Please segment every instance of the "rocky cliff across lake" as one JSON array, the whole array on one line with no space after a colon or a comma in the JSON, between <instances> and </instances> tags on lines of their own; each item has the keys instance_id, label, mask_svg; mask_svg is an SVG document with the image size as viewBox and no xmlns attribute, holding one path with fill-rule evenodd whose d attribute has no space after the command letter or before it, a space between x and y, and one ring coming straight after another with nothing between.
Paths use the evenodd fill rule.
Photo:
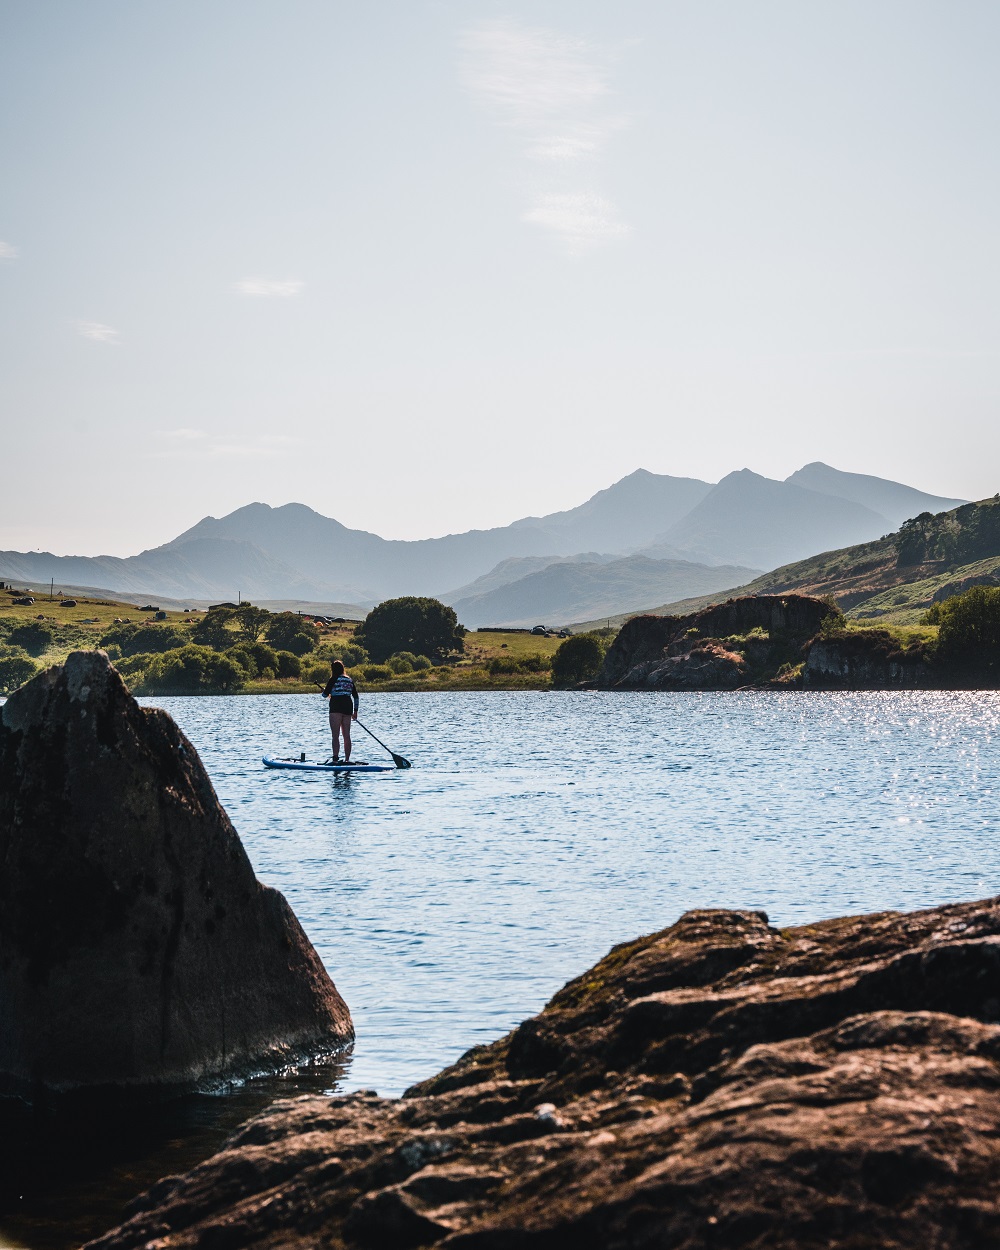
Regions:
<instances>
[{"instance_id":1,"label":"rocky cliff across lake","mask_svg":"<svg viewBox=\"0 0 1000 1250\"><path fill-rule=\"evenodd\" d=\"M1000 899L908 914L885 913L778 930L758 911L695 910L666 930L621 946L557 994L541 1014L395 1100L368 1093L281 1102L240 1129L221 1152L184 1176L168 1177L132 1204L129 1221L91 1245L93 1250L324 1246L339 1250L432 1246L458 1250L647 1250L652 1247L810 1250L835 1246L859 1250L983 1250L1000 1242Z\"/></svg>"},{"instance_id":2,"label":"rocky cliff across lake","mask_svg":"<svg viewBox=\"0 0 1000 1250\"><path fill-rule=\"evenodd\" d=\"M805 595L739 597L683 617L638 616L625 623L607 654L597 683L601 688L675 690L729 689L775 682L801 665L805 645L819 633L824 619L836 610L823 601Z\"/></svg>"},{"instance_id":3,"label":"rocky cliff across lake","mask_svg":"<svg viewBox=\"0 0 1000 1250\"><path fill-rule=\"evenodd\" d=\"M913 638L904 644L887 629L852 629L830 602L801 594L741 596L685 616L637 616L626 622L608 652L596 684L605 689L640 690L727 690L751 688L792 689L915 689L996 685L995 676L944 664L923 639Z\"/></svg>"},{"instance_id":4,"label":"rocky cliff across lake","mask_svg":"<svg viewBox=\"0 0 1000 1250\"><path fill-rule=\"evenodd\" d=\"M96 1087L147 1097L272 1069L345 1047L354 1037L348 1010L283 896L259 881L194 749L165 711L139 708L103 652L78 652L18 690L0 710L0 1091L35 1101Z\"/></svg>"}]
</instances>

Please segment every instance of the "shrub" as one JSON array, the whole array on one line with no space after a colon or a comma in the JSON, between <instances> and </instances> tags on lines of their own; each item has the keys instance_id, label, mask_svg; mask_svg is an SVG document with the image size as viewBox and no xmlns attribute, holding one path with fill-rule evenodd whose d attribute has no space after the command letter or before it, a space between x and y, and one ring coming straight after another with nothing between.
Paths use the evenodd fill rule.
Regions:
<instances>
[{"instance_id":1,"label":"shrub","mask_svg":"<svg viewBox=\"0 0 1000 1250\"><path fill-rule=\"evenodd\" d=\"M7 640L10 645L20 648L32 656L41 656L53 642L53 634L38 622L32 621L17 627L10 632Z\"/></svg>"},{"instance_id":2,"label":"shrub","mask_svg":"<svg viewBox=\"0 0 1000 1250\"><path fill-rule=\"evenodd\" d=\"M439 659L454 651L464 651L465 628L458 623L454 609L433 598L407 596L382 602L370 612L354 636L376 662L383 662L391 656L404 651Z\"/></svg>"},{"instance_id":3,"label":"shrub","mask_svg":"<svg viewBox=\"0 0 1000 1250\"><path fill-rule=\"evenodd\" d=\"M509 675L520 671L520 665L518 661L512 657L491 657L486 664L487 672L491 675Z\"/></svg>"},{"instance_id":4,"label":"shrub","mask_svg":"<svg viewBox=\"0 0 1000 1250\"><path fill-rule=\"evenodd\" d=\"M317 664L312 666L307 670L303 671L302 676L304 679L324 687L330 676L329 667Z\"/></svg>"},{"instance_id":5,"label":"shrub","mask_svg":"<svg viewBox=\"0 0 1000 1250\"><path fill-rule=\"evenodd\" d=\"M593 634L581 634L572 636L560 644L553 657L552 664L552 674L554 683L561 686L566 686L593 679L597 676L604 658L605 650L605 643L603 639Z\"/></svg>"},{"instance_id":6,"label":"shrub","mask_svg":"<svg viewBox=\"0 0 1000 1250\"><path fill-rule=\"evenodd\" d=\"M546 671L552 667L552 660L548 657L538 654L529 654L519 659L512 656L492 657L486 662L486 669L492 675L507 675L521 673L537 673Z\"/></svg>"},{"instance_id":7,"label":"shrub","mask_svg":"<svg viewBox=\"0 0 1000 1250\"><path fill-rule=\"evenodd\" d=\"M209 648L191 645L159 654L145 657L148 661L144 675L138 687L142 693L228 693L241 689L246 679L246 672L228 656Z\"/></svg>"},{"instance_id":8,"label":"shrub","mask_svg":"<svg viewBox=\"0 0 1000 1250\"><path fill-rule=\"evenodd\" d=\"M319 640L319 631L312 623L291 612L282 612L270 616L265 635L268 642L275 650L290 652L298 656L304 655L314 650Z\"/></svg>"},{"instance_id":9,"label":"shrub","mask_svg":"<svg viewBox=\"0 0 1000 1250\"><path fill-rule=\"evenodd\" d=\"M378 682L388 680L393 676L393 670L387 665L370 664L363 667L360 671L365 681L372 682Z\"/></svg>"},{"instance_id":10,"label":"shrub","mask_svg":"<svg viewBox=\"0 0 1000 1250\"><path fill-rule=\"evenodd\" d=\"M840 609L836 608L820 620L820 636L824 638L833 638L842 635L847 627L846 617Z\"/></svg>"},{"instance_id":11,"label":"shrub","mask_svg":"<svg viewBox=\"0 0 1000 1250\"><path fill-rule=\"evenodd\" d=\"M137 625L128 623L111 627L99 640L99 645L105 649L112 645L118 647L121 655L126 656L153 653L160 653L187 645L191 637L188 633L174 626L168 625Z\"/></svg>"},{"instance_id":12,"label":"shrub","mask_svg":"<svg viewBox=\"0 0 1000 1250\"><path fill-rule=\"evenodd\" d=\"M115 666L118 672L125 677L133 679L138 675L143 673L153 657L148 654L140 654L135 656L125 657L115 662Z\"/></svg>"},{"instance_id":13,"label":"shrub","mask_svg":"<svg viewBox=\"0 0 1000 1250\"><path fill-rule=\"evenodd\" d=\"M276 669L278 678L282 679L291 678L300 678L302 671L302 662L299 656L290 651L281 650L276 653L277 665Z\"/></svg>"},{"instance_id":14,"label":"shrub","mask_svg":"<svg viewBox=\"0 0 1000 1250\"><path fill-rule=\"evenodd\" d=\"M259 642L248 645L247 649L253 657L259 671L263 674L266 670L277 671L278 661L277 651L272 647L264 643Z\"/></svg>"},{"instance_id":15,"label":"shrub","mask_svg":"<svg viewBox=\"0 0 1000 1250\"><path fill-rule=\"evenodd\" d=\"M7 695L12 693L32 678L39 669L36 664L21 647L3 647L0 656L0 693Z\"/></svg>"},{"instance_id":16,"label":"shrub","mask_svg":"<svg viewBox=\"0 0 1000 1250\"><path fill-rule=\"evenodd\" d=\"M411 653L401 652L390 656L387 662L388 667L397 675L401 674L410 673L415 669L412 660L416 658Z\"/></svg>"},{"instance_id":17,"label":"shrub","mask_svg":"<svg viewBox=\"0 0 1000 1250\"><path fill-rule=\"evenodd\" d=\"M939 604L938 621L939 626L937 655L942 662L966 667L993 668L1000 662L1000 587L976 586Z\"/></svg>"},{"instance_id":18,"label":"shrub","mask_svg":"<svg viewBox=\"0 0 1000 1250\"><path fill-rule=\"evenodd\" d=\"M338 656L348 668L369 662L371 657L365 648L359 644L353 642L341 647Z\"/></svg>"},{"instance_id":19,"label":"shrub","mask_svg":"<svg viewBox=\"0 0 1000 1250\"><path fill-rule=\"evenodd\" d=\"M230 660L241 668L247 678L252 679L258 677L259 669L249 648L240 644L228 649L225 654Z\"/></svg>"},{"instance_id":20,"label":"shrub","mask_svg":"<svg viewBox=\"0 0 1000 1250\"><path fill-rule=\"evenodd\" d=\"M428 670L433 667L433 663L431 659L425 655L417 655L413 657L412 663L414 670L418 672Z\"/></svg>"}]
</instances>

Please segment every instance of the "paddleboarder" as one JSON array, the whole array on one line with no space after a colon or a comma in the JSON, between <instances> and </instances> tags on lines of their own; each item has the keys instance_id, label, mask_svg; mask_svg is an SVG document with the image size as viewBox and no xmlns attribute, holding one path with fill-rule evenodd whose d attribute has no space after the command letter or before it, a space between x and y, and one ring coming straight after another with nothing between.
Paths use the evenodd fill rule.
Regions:
<instances>
[{"instance_id":1,"label":"paddleboarder","mask_svg":"<svg viewBox=\"0 0 1000 1250\"><path fill-rule=\"evenodd\" d=\"M359 696L354 680L346 673L345 666L341 660L333 660L331 667L331 676L323 690L323 697L330 699L329 712L329 720L332 737L332 764L340 763L340 738L342 734L344 746L344 763L349 763L352 749L351 734L351 720L358 720Z\"/></svg>"}]
</instances>

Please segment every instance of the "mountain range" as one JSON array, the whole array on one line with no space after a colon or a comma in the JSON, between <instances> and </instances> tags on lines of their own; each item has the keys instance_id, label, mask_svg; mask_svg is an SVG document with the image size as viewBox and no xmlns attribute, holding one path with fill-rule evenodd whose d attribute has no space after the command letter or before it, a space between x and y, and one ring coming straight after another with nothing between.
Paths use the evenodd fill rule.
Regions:
<instances>
[{"instance_id":1,"label":"mountain range","mask_svg":"<svg viewBox=\"0 0 1000 1250\"><path fill-rule=\"evenodd\" d=\"M640 614L686 616L726 599L793 592L823 598L831 596L848 617L865 623L918 624L930 606L977 585L1000 586L1000 495L919 519L919 524L858 545L823 552L773 570L745 583L645 608ZM596 613L591 618L573 623L577 631L607 624L608 613ZM610 624L620 625L637 611L611 615Z\"/></svg>"},{"instance_id":2,"label":"mountain range","mask_svg":"<svg viewBox=\"0 0 1000 1250\"><path fill-rule=\"evenodd\" d=\"M244 598L338 603L362 612L380 599L407 594L433 595L454 604L465 624L524 624L541 614L557 625L572 619L636 610L651 602L720 590L755 573L825 550L871 540L894 530L909 516L953 508L964 501L934 496L893 481L840 471L816 462L777 482L743 469L713 483L638 470L573 509L538 517L525 517L506 526L414 541L390 540L348 527L297 502L276 507L254 502L220 518L207 517L164 545L127 557L73 557L34 552L0 551L0 578L16 582L83 584L120 592L194 600Z\"/></svg>"}]
</instances>

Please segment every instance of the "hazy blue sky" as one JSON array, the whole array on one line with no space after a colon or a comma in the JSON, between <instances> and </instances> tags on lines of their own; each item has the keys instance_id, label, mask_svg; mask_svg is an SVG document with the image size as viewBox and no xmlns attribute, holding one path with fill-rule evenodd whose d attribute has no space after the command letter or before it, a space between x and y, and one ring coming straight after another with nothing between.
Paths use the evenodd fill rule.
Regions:
<instances>
[{"instance_id":1,"label":"hazy blue sky","mask_svg":"<svg viewBox=\"0 0 1000 1250\"><path fill-rule=\"evenodd\" d=\"M637 467L714 479L740 466L782 477L809 460L900 479L941 494L979 497L1000 490L998 344L1000 273L1000 5L994 0L550 0L500 4L469 0L0 0L0 547L125 555L250 501L302 501L349 524L393 537L423 537L571 506Z\"/></svg>"}]
</instances>

